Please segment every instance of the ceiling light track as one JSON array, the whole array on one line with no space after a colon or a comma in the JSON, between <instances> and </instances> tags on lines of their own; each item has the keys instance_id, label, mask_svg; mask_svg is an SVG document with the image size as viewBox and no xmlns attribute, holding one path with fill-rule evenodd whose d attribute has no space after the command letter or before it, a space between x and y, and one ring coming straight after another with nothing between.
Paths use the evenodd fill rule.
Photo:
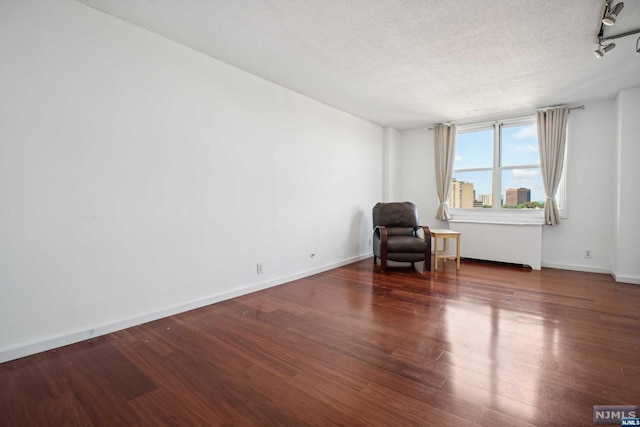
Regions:
<instances>
[{"instance_id":1,"label":"ceiling light track","mask_svg":"<svg viewBox=\"0 0 640 427\"><path fill-rule=\"evenodd\" d=\"M616 47L615 43L606 43L616 39L640 33L640 29L633 30L611 36L604 36L604 30L605 26L611 26L615 24L618 16L624 7L624 2L619 2L611 9L609 2L605 0L603 16L599 25L599 29L596 41L598 46L594 53L597 58L601 58L608 52ZM640 54L640 36L636 44L636 52Z\"/></svg>"},{"instance_id":2,"label":"ceiling light track","mask_svg":"<svg viewBox=\"0 0 640 427\"><path fill-rule=\"evenodd\" d=\"M594 53L597 58L602 58L606 53L616 47L615 43L603 44L603 43L620 38L640 33L640 29L636 29L623 33L611 36L606 37L598 36L598 48ZM636 53L640 54L640 36L636 43Z\"/></svg>"},{"instance_id":3,"label":"ceiling light track","mask_svg":"<svg viewBox=\"0 0 640 427\"><path fill-rule=\"evenodd\" d=\"M628 36L640 33L640 29L636 29L634 30L628 31L623 33L611 36L605 36L607 37L601 36L597 38L600 43Z\"/></svg>"}]
</instances>

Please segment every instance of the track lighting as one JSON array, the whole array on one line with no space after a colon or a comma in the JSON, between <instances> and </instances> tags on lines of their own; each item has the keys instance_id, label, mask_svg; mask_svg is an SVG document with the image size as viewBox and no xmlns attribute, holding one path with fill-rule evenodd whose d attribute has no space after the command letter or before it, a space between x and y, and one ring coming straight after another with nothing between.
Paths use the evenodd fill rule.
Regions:
<instances>
[{"instance_id":1,"label":"track lighting","mask_svg":"<svg viewBox=\"0 0 640 427\"><path fill-rule=\"evenodd\" d=\"M595 41L597 44L597 50L593 51L597 58L601 58L609 51L615 48L615 44L611 41L621 38L633 35L640 33L640 28L635 29L618 34L610 35L605 35L604 31L607 26L614 25L619 14L624 9L624 3L620 0L612 9L609 2L614 0L606 0L604 6L603 16L598 25L599 30ZM640 55L640 38L637 39L636 46L636 52Z\"/></svg>"},{"instance_id":2,"label":"track lighting","mask_svg":"<svg viewBox=\"0 0 640 427\"><path fill-rule=\"evenodd\" d=\"M602 19L602 23L609 26L614 25L616 21L616 19L618 15L622 10L624 6L624 2L619 2L613 9L609 10L605 17Z\"/></svg>"},{"instance_id":3,"label":"track lighting","mask_svg":"<svg viewBox=\"0 0 640 427\"><path fill-rule=\"evenodd\" d=\"M605 46L599 45L599 49L597 49L594 53L597 58L601 58L605 55L604 54L616 47L614 43L611 43Z\"/></svg>"},{"instance_id":4,"label":"track lighting","mask_svg":"<svg viewBox=\"0 0 640 427\"><path fill-rule=\"evenodd\" d=\"M604 37L602 36L598 37L596 41L598 48L594 53L597 58L602 58L604 55L606 53L615 47L615 43L611 43L613 40L633 35L640 33L640 28L634 30L628 31L620 34ZM640 37L636 43L636 52L640 55Z\"/></svg>"}]
</instances>

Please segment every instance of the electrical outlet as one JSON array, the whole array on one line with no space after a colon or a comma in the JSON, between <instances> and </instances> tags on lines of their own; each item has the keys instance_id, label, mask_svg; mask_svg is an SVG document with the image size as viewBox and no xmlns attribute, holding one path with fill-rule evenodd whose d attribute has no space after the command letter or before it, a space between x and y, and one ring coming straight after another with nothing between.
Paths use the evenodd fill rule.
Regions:
<instances>
[{"instance_id":1,"label":"electrical outlet","mask_svg":"<svg viewBox=\"0 0 640 427\"><path fill-rule=\"evenodd\" d=\"M589 249L585 249L584 252L584 258L587 259L591 259L592 257L592 251Z\"/></svg>"},{"instance_id":2,"label":"electrical outlet","mask_svg":"<svg viewBox=\"0 0 640 427\"><path fill-rule=\"evenodd\" d=\"M262 262L258 262L256 266L257 274L259 275L263 274L263 264Z\"/></svg>"}]
</instances>

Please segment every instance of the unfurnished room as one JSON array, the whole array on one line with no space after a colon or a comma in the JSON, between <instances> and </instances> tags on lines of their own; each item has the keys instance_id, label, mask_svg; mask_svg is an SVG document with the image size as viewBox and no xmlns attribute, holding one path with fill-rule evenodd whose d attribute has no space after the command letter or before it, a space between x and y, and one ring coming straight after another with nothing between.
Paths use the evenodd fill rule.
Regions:
<instances>
[{"instance_id":1,"label":"unfurnished room","mask_svg":"<svg viewBox=\"0 0 640 427\"><path fill-rule=\"evenodd\" d=\"M589 0L367 0L0 0L0 426L507 426L640 425L640 0Z\"/></svg>"}]
</instances>

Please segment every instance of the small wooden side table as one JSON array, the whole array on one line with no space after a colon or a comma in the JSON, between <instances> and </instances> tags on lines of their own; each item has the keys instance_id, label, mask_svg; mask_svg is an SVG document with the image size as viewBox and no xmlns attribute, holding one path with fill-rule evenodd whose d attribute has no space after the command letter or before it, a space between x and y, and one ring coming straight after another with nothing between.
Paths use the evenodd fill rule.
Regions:
<instances>
[{"instance_id":1,"label":"small wooden side table","mask_svg":"<svg viewBox=\"0 0 640 427\"><path fill-rule=\"evenodd\" d=\"M461 233L459 232L447 229L430 229L431 236L434 238L434 253L435 271L438 271L438 260L443 258L443 263L448 259L455 259L457 264L457 270L460 270L460 239ZM450 255L447 250L447 239L456 239L456 251L455 255ZM438 240L439 238L443 240L443 250L439 251L438 248Z\"/></svg>"}]
</instances>

